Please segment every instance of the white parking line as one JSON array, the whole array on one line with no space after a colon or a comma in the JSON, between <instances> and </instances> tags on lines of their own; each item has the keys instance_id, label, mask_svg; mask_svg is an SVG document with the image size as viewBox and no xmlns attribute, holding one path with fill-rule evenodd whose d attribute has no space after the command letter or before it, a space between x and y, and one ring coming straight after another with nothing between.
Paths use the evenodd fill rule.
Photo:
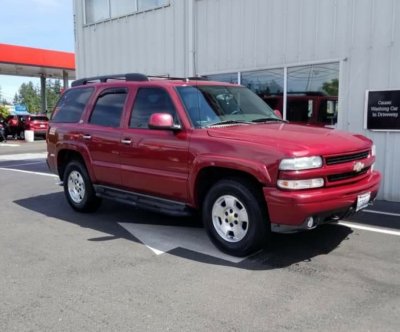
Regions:
<instances>
[{"instance_id":1,"label":"white parking line","mask_svg":"<svg viewBox=\"0 0 400 332\"><path fill-rule=\"evenodd\" d=\"M9 171L24 173L28 174L32 174L45 176L54 177L58 177L57 175L49 173L39 172L29 171L16 169L6 168L2 167L4 168L0 168L0 170Z\"/></svg>"},{"instance_id":2,"label":"white parking line","mask_svg":"<svg viewBox=\"0 0 400 332\"><path fill-rule=\"evenodd\" d=\"M373 210L366 209L362 211L364 212L378 214L393 216L395 216L400 217L400 214L396 213L385 212L381 211Z\"/></svg>"},{"instance_id":3,"label":"white parking line","mask_svg":"<svg viewBox=\"0 0 400 332\"><path fill-rule=\"evenodd\" d=\"M43 152L39 153L30 153L16 154L4 155L0 155L0 161L11 161L16 160L16 161L20 160L35 159L45 159L47 156L47 152Z\"/></svg>"},{"instance_id":4,"label":"white parking line","mask_svg":"<svg viewBox=\"0 0 400 332\"><path fill-rule=\"evenodd\" d=\"M43 161L37 161L35 162L26 163L18 164L7 165L6 169L7 168L11 168L16 167L26 166L29 165L42 164L45 162Z\"/></svg>"},{"instance_id":5,"label":"white parking line","mask_svg":"<svg viewBox=\"0 0 400 332\"><path fill-rule=\"evenodd\" d=\"M344 221L339 221L338 224L352 228L357 229L374 232L378 233L387 234L391 235L400 236L400 231L392 230L384 228L379 227L367 226L362 225L355 223Z\"/></svg>"},{"instance_id":6,"label":"white parking line","mask_svg":"<svg viewBox=\"0 0 400 332\"><path fill-rule=\"evenodd\" d=\"M20 144L8 143L0 143L0 146L5 147L16 147L20 146Z\"/></svg>"}]
</instances>

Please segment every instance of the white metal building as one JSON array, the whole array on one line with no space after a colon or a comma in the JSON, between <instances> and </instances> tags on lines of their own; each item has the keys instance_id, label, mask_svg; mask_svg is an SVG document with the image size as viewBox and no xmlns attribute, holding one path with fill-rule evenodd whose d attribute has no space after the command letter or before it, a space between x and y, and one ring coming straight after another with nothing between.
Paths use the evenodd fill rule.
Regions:
<instances>
[{"instance_id":1,"label":"white metal building","mask_svg":"<svg viewBox=\"0 0 400 332\"><path fill-rule=\"evenodd\" d=\"M286 119L297 121L310 122L313 115L315 121L344 130L363 134L374 140L377 147L377 168L385 175L379 198L394 201L400 201L400 140L399 111L391 100L389 127L381 131L366 129L367 90L400 90L400 1L396 0L74 0L77 78L128 72L140 72L152 75L186 76L205 75L215 79L240 83L251 88L275 108L281 109ZM380 106L390 102L381 98L376 109L386 111Z\"/></svg>"}]
</instances>

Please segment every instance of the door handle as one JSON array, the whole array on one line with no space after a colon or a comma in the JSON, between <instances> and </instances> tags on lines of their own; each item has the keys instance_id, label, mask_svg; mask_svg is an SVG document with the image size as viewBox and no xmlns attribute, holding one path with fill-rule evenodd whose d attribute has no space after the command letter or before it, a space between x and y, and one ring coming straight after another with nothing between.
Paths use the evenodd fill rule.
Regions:
<instances>
[{"instance_id":1,"label":"door handle","mask_svg":"<svg viewBox=\"0 0 400 332\"><path fill-rule=\"evenodd\" d=\"M123 144L130 145L132 142L132 140L130 139L121 139L121 143Z\"/></svg>"},{"instance_id":2,"label":"door handle","mask_svg":"<svg viewBox=\"0 0 400 332\"><path fill-rule=\"evenodd\" d=\"M84 134L82 137L84 138L82 139L89 140L91 139L91 135L87 134Z\"/></svg>"}]
</instances>

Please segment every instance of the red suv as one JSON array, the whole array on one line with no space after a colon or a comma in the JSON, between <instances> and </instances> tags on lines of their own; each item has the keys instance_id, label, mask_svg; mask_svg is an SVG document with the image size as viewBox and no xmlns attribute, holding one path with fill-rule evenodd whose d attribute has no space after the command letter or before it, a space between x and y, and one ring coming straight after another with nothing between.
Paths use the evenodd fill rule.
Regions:
<instances>
[{"instance_id":1,"label":"red suv","mask_svg":"<svg viewBox=\"0 0 400 332\"><path fill-rule=\"evenodd\" d=\"M225 83L191 79L171 79L150 78L140 73L82 79L74 82L72 87L63 94L54 110L47 134L48 162L50 169L58 174L63 183L65 195L73 209L84 212L95 210L103 197L155 211L176 216L189 215L195 211L201 212L204 225L212 241L222 250L233 255L244 256L260 248L268 242L270 232L289 232L312 229L321 224L338 220L367 206L377 195L381 177L374 169L375 149L371 141L364 136L323 128L317 128L291 124L278 117L266 103L245 87Z\"/></svg>"},{"instance_id":2,"label":"red suv","mask_svg":"<svg viewBox=\"0 0 400 332\"><path fill-rule=\"evenodd\" d=\"M34 135L37 136L41 136L45 137L47 132L49 120L47 116L43 115L29 115L24 118L23 123L24 130L30 130L34 131Z\"/></svg>"}]
</instances>

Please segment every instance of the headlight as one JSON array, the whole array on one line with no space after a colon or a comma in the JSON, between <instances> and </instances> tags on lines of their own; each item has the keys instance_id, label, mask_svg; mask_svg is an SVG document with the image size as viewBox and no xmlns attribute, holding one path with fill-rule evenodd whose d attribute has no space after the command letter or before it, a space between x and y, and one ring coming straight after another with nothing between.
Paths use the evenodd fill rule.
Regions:
<instances>
[{"instance_id":1,"label":"headlight","mask_svg":"<svg viewBox=\"0 0 400 332\"><path fill-rule=\"evenodd\" d=\"M314 178L316 179L298 180L278 180L277 184L279 188L286 189L295 190L306 189L319 188L324 186L324 182L323 178Z\"/></svg>"},{"instance_id":2,"label":"headlight","mask_svg":"<svg viewBox=\"0 0 400 332\"><path fill-rule=\"evenodd\" d=\"M279 167L280 170L301 170L318 168L322 167L322 158L319 156L312 156L312 157L290 158L281 160Z\"/></svg>"}]
</instances>

